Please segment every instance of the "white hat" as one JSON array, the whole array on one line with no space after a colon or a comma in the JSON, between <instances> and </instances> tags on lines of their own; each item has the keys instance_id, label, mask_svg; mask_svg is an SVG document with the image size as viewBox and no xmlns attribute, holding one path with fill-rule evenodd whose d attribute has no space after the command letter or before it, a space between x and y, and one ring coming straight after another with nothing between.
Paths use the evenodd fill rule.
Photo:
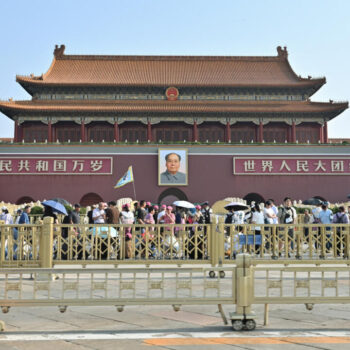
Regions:
<instances>
[{"instance_id":1,"label":"white hat","mask_svg":"<svg viewBox=\"0 0 350 350\"><path fill-rule=\"evenodd\" d=\"M4 206L1 208L3 211L8 209L7 208L6 206L5 206Z\"/></svg>"}]
</instances>

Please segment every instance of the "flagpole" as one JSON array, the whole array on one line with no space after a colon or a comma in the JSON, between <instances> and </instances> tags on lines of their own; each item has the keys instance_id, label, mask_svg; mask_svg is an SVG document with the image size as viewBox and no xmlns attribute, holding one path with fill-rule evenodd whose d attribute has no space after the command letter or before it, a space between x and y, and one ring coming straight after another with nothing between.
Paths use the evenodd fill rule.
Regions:
<instances>
[{"instance_id":1,"label":"flagpole","mask_svg":"<svg viewBox=\"0 0 350 350\"><path fill-rule=\"evenodd\" d=\"M135 200L137 200L135 186L135 178L133 182L133 187Z\"/></svg>"}]
</instances>

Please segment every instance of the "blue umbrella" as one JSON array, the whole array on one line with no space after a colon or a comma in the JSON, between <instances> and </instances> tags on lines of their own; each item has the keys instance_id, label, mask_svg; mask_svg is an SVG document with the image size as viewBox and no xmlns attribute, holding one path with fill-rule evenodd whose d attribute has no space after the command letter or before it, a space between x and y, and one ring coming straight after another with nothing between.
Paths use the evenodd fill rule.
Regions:
<instances>
[{"instance_id":1,"label":"blue umbrella","mask_svg":"<svg viewBox=\"0 0 350 350\"><path fill-rule=\"evenodd\" d=\"M65 215L69 215L68 214L64 205L58 202L52 200L48 200L44 202L41 203L45 206L51 207L53 210L54 211Z\"/></svg>"}]
</instances>

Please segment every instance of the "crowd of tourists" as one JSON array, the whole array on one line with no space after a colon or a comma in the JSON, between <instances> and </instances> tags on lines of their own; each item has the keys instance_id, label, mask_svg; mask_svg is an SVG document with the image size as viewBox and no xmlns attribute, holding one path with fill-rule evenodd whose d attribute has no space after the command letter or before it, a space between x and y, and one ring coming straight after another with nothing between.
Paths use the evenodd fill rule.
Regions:
<instances>
[{"instance_id":1,"label":"crowd of tourists","mask_svg":"<svg viewBox=\"0 0 350 350\"><path fill-rule=\"evenodd\" d=\"M146 240L145 236L147 233L149 241L155 237L146 229L142 225L165 224L167 228L175 224L210 224L212 220L212 210L207 202L197 205L192 209L185 209L181 207L166 205L154 205L144 200L130 204L126 202L119 211L116 202L112 201L95 205L88 211L86 216L81 223L80 205L75 203L72 211L62 219L62 224L80 225L80 223L95 225L126 225L123 230L125 237L125 257L132 257L132 233L137 231L137 240ZM230 233L230 227L225 225L225 251L237 251L241 248L238 239L244 229L240 225L251 224L255 235L254 242L258 242L263 230L261 225L298 224L297 210L293 207L291 198L286 197L280 207L276 206L274 200L270 199L263 203L252 203L249 210L237 210L233 207L229 209L224 221L226 225L234 224L236 232ZM336 215L331 211L327 202L321 202L312 209L305 209L302 219L304 224L323 224L328 225L333 223L346 224L350 223L350 207L340 206ZM1 207L0 219L6 224L14 224L18 225L30 223L29 216L31 208L28 204L23 210L18 210L14 220L6 207ZM45 206L42 218L52 217L55 224L59 224L59 218L51 207ZM61 231L61 237L66 240L70 232L67 227L63 227ZM292 226L288 230L288 235L291 241L290 245L293 250L293 238L294 232ZM18 235L18 229L13 229L13 237L16 242ZM76 236L80 236L80 229L77 225L74 231ZM62 252L68 252L67 242L62 247ZM309 233L309 227L304 228L305 238ZM132 225L141 225L137 229L133 231ZM236 240L234 244L230 243L231 238ZM188 228L189 234L191 234L191 227ZM258 243L255 250L259 251ZM104 246L108 245L105 240ZM331 227L326 227L327 231ZM176 229L174 232L176 237Z\"/></svg>"}]
</instances>

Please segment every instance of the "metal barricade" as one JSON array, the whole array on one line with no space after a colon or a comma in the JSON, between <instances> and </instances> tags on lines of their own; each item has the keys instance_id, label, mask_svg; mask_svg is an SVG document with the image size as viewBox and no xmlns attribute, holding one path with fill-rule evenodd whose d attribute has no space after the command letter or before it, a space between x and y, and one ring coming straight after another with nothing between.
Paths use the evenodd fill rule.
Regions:
<instances>
[{"instance_id":1,"label":"metal barricade","mask_svg":"<svg viewBox=\"0 0 350 350\"><path fill-rule=\"evenodd\" d=\"M350 224L331 224L327 225L315 224L279 225L235 224L213 223L209 225L202 224L164 225L97 225L85 224L75 225L53 224L52 218L46 217L42 224L30 225L8 225L0 224L0 267L25 266L38 266L48 268L60 264L86 265L90 264L112 264L116 266L126 264L171 264L180 266L184 264L208 264L214 267L226 264L234 264L236 256L243 253L249 253L257 264L268 261L272 263L317 263L324 260L331 260L338 264L350 260Z\"/></svg>"},{"instance_id":2,"label":"metal barricade","mask_svg":"<svg viewBox=\"0 0 350 350\"><path fill-rule=\"evenodd\" d=\"M259 224L248 224L240 225L219 223L220 231L223 232L224 241L219 243L224 246L224 263L233 263L237 254L245 253L249 253L257 263L267 261L271 263L291 262L298 263L309 263L332 259L336 263L342 263L350 258L350 225L346 224L331 224L327 225L317 224L299 224L295 225L281 224L275 225Z\"/></svg>"},{"instance_id":3,"label":"metal barricade","mask_svg":"<svg viewBox=\"0 0 350 350\"><path fill-rule=\"evenodd\" d=\"M160 263L181 265L185 263L212 263L212 234L210 225L164 225L110 225L106 224L100 225L84 224L86 225L53 225L53 229L57 231L54 241L54 248L53 260L54 264L70 264L74 263L87 264L96 264L111 263L115 265L124 264L155 264Z\"/></svg>"}]
</instances>

